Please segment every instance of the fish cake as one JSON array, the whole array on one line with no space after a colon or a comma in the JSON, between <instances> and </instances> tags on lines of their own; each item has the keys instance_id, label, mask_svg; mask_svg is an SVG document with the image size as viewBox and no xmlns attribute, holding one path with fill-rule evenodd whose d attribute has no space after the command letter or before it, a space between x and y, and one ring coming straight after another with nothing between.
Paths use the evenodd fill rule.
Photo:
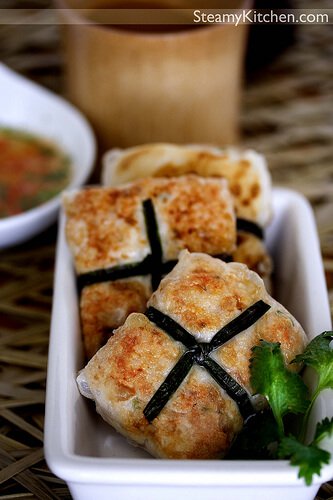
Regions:
<instances>
[{"instance_id":1,"label":"fish cake","mask_svg":"<svg viewBox=\"0 0 333 500\"><path fill-rule=\"evenodd\" d=\"M236 247L236 222L232 199L225 179L200 178L194 174L175 178L154 178L142 179L124 186L114 188L92 187L68 193L64 199L66 218L66 236L73 258L81 293L80 302L82 329L86 353L89 359L114 329L121 325L131 311L144 312L148 298L160 279L175 263L181 250L199 251L214 255L230 256Z\"/></svg>"},{"instance_id":2,"label":"fish cake","mask_svg":"<svg viewBox=\"0 0 333 500\"><path fill-rule=\"evenodd\" d=\"M77 380L81 394L95 401L97 411L107 422L128 439L143 447L155 457L182 459L211 459L224 457L240 430L249 412L262 408L265 400L259 396L254 396L250 383L249 363L252 347L262 339L281 343L281 348L286 364L304 350L307 340L302 327L290 313L267 293L262 279L242 263L227 263L204 254L182 251L177 265L162 281L149 300L147 313L132 313L104 347L100 349L80 373ZM289 369L298 370L297 365L291 365Z\"/></svg>"},{"instance_id":3,"label":"fish cake","mask_svg":"<svg viewBox=\"0 0 333 500\"><path fill-rule=\"evenodd\" d=\"M228 180L230 190L234 198L236 214L238 217L253 221L261 227L265 227L271 219L272 214L271 195L271 180L264 156L252 150L241 151L235 148L220 149L220 148L202 145L180 145L164 143L156 143L152 144L146 144L125 149L113 149L106 153L103 159L102 183L107 186L115 186L141 178L152 176L163 177L172 177L192 173L196 174L202 177L222 177Z\"/></svg>"}]
</instances>

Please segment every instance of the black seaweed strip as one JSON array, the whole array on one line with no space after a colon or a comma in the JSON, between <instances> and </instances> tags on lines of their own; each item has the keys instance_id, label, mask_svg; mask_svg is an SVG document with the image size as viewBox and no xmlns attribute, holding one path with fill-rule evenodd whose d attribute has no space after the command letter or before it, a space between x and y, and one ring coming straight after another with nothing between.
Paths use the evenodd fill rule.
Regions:
<instances>
[{"instance_id":1,"label":"black seaweed strip","mask_svg":"<svg viewBox=\"0 0 333 500\"><path fill-rule=\"evenodd\" d=\"M212 255L213 257L221 260L228 263L233 261L233 258L231 254L223 253L219 254Z\"/></svg>"},{"instance_id":2,"label":"black seaweed strip","mask_svg":"<svg viewBox=\"0 0 333 500\"><path fill-rule=\"evenodd\" d=\"M151 422L155 419L164 407L170 398L178 388L187 375L193 365L195 353L188 349L181 357L169 373L162 384L157 390L146 406L143 412L147 420Z\"/></svg>"},{"instance_id":3,"label":"black seaweed strip","mask_svg":"<svg viewBox=\"0 0 333 500\"><path fill-rule=\"evenodd\" d=\"M148 238L152 253L145 257L142 261L114 266L109 268L101 269L81 274L77 278L77 285L80 293L85 286L94 284L137 276L151 274L152 284L153 291L157 288L164 273L162 261L162 250L154 208L151 199L143 200L143 208ZM169 267L173 268L177 261L170 261Z\"/></svg>"},{"instance_id":4,"label":"black seaweed strip","mask_svg":"<svg viewBox=\"0 0 333 500\"><path fill-rule=\"evenodd\" d=\"M238 405L239 410L245 420L246 419L255 413L255 412L248 396L245 390L217 363L209 357L207 357L202 364L207 370L214 379Z\"/></svg>"},{"instance_id":5,"label":"black seaweed strip","mask_svg":"<svg viewBox=\"0 0 333 500\"><path fill-rule=\"evenodd\" d=\"M162 264L162 274L165 275L169 273L175 266L178 262L178 260L174 259L175 260L170 260Z\"/></svg>"},{"instance_id":6,"label":"black seaweed strip","mask_svg":"<svg viewBox=\"0 0 333 500\"><path fill-rule=\"evenodd\" d=\"M237 218L237 230L251 233L258 237L260 239L264 239L264 232L262 228L259 225L252 221L245 219L241 218Z\"/></svg>"},{"instance_id":7,"label":"black seaweed strip","mask_svg":"<svg viewBox=\"0 0 333 500\"><path fill-rule=\"evenodd\" d=\"M222 328L215 334L210 343L210 350L212 351L216 349L235 336L245 330L251 326L257 321L269 310L271 306L261 300L259 300L248 308Z\"/></svg>"},{"instance_id":8,"label":"black seaweed strip","mask_svg":"<svg viewBox=\"0 0 333 500\"><path fill-rule=\"evenodd\" d=\"M100 283L110 281L136 276L145 275L150 273L151 261L151 255L148 255L146 258L139 262L137 262L119 265L113 267L102 269L100 269L82 274L77 276L77 284L80 292L85 287L96 283Z\"/></svg>"},{"instance_id":9,"label":"black seaweed strip","mask_svg":"<svg viewBox=\"0 0 333 500\"><path fill-rule=\"evenodd\" d=\"M156 324L158 327L167 333L173 338L177 341L182 342L186 347L190 348L196 346L197 344L195 337L193 336L185 329L171 318L153 307L149 307L145 313L149 320Z\"/></svg>"},{"instance_id":10,"label":"black seaweed strip","mask_svg":"<svg viewBox=\"0 0 333 500\"><path fill-rule=\"evenodd\" d=\"M232 337L245 330L259 319L269 310L271 306L261 300L259 300L244 311L237 317L231 321L215 334L210 343L197 343L195 338L175 321L171 318L155 308L151 307L145 313L149 320L150 320L176 340L182 342L185 346L189 348L168 375L164 382L157 391L148 403L144 411L144 414L149 422L152 422L164 407L169 398L179 386L189 370L185 374L185 361L180 361L188 355L191 360L192 366L194 362L206 368L212 376L238 405L241 413L245 419L254 412L252 405L245 390L219 365L209 357L209 353L222 345ZM185 375L181 375L184 371ZM175 380L171 379L175 376Z\"/></svg>"},{"instance_id":11,"label":"black seaweed strip","mask_svg":"<svg viewBox=\"0 0 333 500\"><path fill-rule=\"evenodd\" d=\"M147 233L151 249L151 266L152 264L151 273L152 289L156 290L161 280L163 271L162 268L162 264L163 252L154 207L151 199L147 199L143 201L143 208Z\"/></svg>"},{"instance_id":12,"label":"black seaweed strip","mask_svg":"<svg viewBox=\"0 0 333 500\"><path fill-rule=\"evenodd\" d=\"M151 274L152 289L156 290L161 280L163 275L168 274L173 268L177 264L178 260L171 260L163 263L163 251L158 228L155 210L151 199L147 199L142 202L148 239L151 249L151 254L147 255L142 261L118 265L104 269L100 269L78 275L77 280L77 286L80 293L84 287L99 283L137 276ZM213 256L227 262L232 261L232 255L225 253Z\"/></svg>"}]
</instances>

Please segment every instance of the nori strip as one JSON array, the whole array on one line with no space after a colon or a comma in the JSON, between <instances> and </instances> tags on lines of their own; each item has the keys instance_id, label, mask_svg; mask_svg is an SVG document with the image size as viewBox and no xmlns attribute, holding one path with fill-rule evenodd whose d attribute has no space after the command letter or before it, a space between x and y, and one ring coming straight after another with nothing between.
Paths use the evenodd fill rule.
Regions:
<instances>
[{"instance_id":1,"label":"nori strip","mask_svg":"<svg viewBox=\"0 0 333 500\"><path fill-rule=\"evenodd\" d=\"M163 252L158 227L155 210L151 199L147 199L142 202L148 240L150 245L151 251L142 261L117 265L108 268L100 269L80 274L77 278L77 284L79 292L86 286L104 282L127 278L136 276L151 275L152 289L156 290L163 276L171 271L178 261L174 259L163 263ZM223 253L212 256L227 262L232 261L232 255Z\"/></svg>"},{"instance_id":2,"label":"nori strip","mask_svg":"<svg viewBox=\"0 0 333 500\"><path fill-rule=\"evenodd\" d=\"M186 347L190 348L196 346L197 344L195 337L191 335L191 334L175 321L171 318L153 307L149 307L145 313L149 320L154 323L161 329L167 333L173 338L177 341L182 342Z\"/></svg>"},{"instance_id":3,"label":"nori strip","mask_svg":"<svg viewBox=\"0 0 333 500\"><path fill-rule=\"evenodd\" d=\"M203 361L202 366L205 367L212 377L226 392L237 404L240 412L245 420L255 413L252 405L250 401L247 393L239 383L232 377L217 363L209 357L208 357Z\"/></svg>"},{"instance_id":4,"label":"nori strip","mask_svg":"<svg viewBox=\"0 0 333 500\"><path fill-rule=\"evenodd\" d=\"M236 222L236 226L238 231L242 231L254 234L256 236L260 239L264 239L264 232L262 228L257 224L254 222L247 219L241 218L237 218Z\"/></svg>"},{"instance_id":5,"label":"nori strip","mask_svg":"<svg viewBox=\"0 0 333 500\"><path fill-rule=\"evenodd\" d=\"M149 253L142 261L114 266L109 268L95 270L78 275L77 280L77 284L80 292L85 287L96 283L100 283L110 281L136 276L145 275L150 273L151 261L151 256Z\"/></svg>"},{"instance_id":6,"label":"nori strip","mask_svg":"<svg viewBox=\"0 0 333 500\"><path fill-rule=\"evenodd\" d=\"M169 373L164 381L146 406L143 412L147 420L151 422L156 418L162 409L177 389L188 373L193 365L195 353L191 350L187 350L181 357Z\"/></svg>"},{"instance_id":7,"label":"nori strip","mask_svg":"<svg viewBox=\"0 0 333 500\"><path fill-rule=\"evenodd\" d=\"M157 223L155 210L151 199L147 199L143 201L143 210L145 219L145 223L149 242L151 249L151 275L152 289L156 290L161 280L163 272L162 268L163 252Z\"/></svg>"},{"instance_id":8,"label":"nori strip","mask_svg":"<svg viewBox=\"0 0 333 500\"><path fill-rule=\"evenodd\" d=\"M174 260L164 263L162 261L163 254L155 212L151 199L143 200L143 209L145 220L147 235L151 249L151 253L146 256L142 261L118 265L106 268L83 273L77 277L77 285L80 292L86 286L99 283L132 277L151 274L152 286L153 291L157 288L163 275L170 271L178 261Z\"/></svg>"},{"instance_id":9,"label":"nori strip","mask_svg":"<svg viewBox=\"0 0 333 500\"><path fill-rule=\"evenodd\" d=\"M210 343L211 351L216 349L232 338L238 334L251 326L270 309L271 306L261 300L259 300L245 310L238 316L231 321L217 332L212 339Z\"/></svg>"},{"instance_id":10,"label":"nori strip","mask_svg":"<svg viewBox=\"0 0 333 500\"><path fill-rule=\"evenodd\" d=\"M144 410L144 415L150 423L157 417L169 399L180 385L190 370L194 363L206 368L215 381L219 384L236 403L244 419L247 419L254 411L250 400L247 393L238 382L231 377L226 371L209 356L210 352L216 349L238 334L250 327L264 315L269 310L271 306L261 300L253 304L217 332L209 343L198 343L193 335L171 318L153 307L149 307L145 314L157 326L177 341L182 342L188 349L169 373L165 380L147 404Z\"/></svg>"}]
</instances>

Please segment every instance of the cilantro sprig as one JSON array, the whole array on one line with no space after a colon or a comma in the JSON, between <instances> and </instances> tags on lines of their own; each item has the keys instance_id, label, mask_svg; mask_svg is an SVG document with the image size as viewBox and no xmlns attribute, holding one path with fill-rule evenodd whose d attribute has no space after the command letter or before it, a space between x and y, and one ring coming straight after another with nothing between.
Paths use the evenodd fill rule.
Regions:
<instances>
[{"instance_id":1,"label":"cilantro sprig","mask_svg":"<svg viewBox=\"0 0 333 500\"><path fill-rule=\"evenodd\" d=\"M310 403L308 396L308 389L299 375L286 369L279 343L272 343L262 340L259 345L252 348L253 356L251 363L251 384L255 392L263 395L267 398L278 426L278 431L281 439L284 435L284 428L283 417L289 413L305 413Z\"/></svg>"},{"instance_id":2,"label":"cilantro sprig","mask_svg":"<svg viewBox=\"0 0 333 500\"><path fill-rule=\"evenodd\" d=\"M300 442L293 436L289 436L282 439L278 449L278 454L279 458L290 458L290 464L299 467L299 472L298 476L304 478L307 485L311 485L314 473L320 475L321 468L324 464L328 464L330 460L330 454L326 451L321 449L313 443L306 445Z\"/></svg>"},{"instance_id":3,"label":"cilantro sprig","mask_svg":"<svg viewBox=\"0 0 333 500\"><path fill-rule=\"evenodd\" d=\"M301 435L302 439L304 438L310 413L316 399L321 392L326 389L333 389L333 352L330 347L333 337L333 332L329 331L326 331L314 338L308 345L304 352L295 357L293 362L298 363L302 363L313 368L317 372L318 378L317 386L313 394L311 402L304 417L302 426Z\"/></svg>"},{"instance_id":4,"label":"cilantro sprig","mask_svg":"<svg viewBox=\"0 0 333 500\"><path fill-rule=\"evenodd\" d=\"M255 393L265 396L269 404L271 411L266 412L266 420L261 412L254 419L260 419L261 439L261 457L265 446L267 458L274 458L289 459L291 464L299 468L298 477L304 478L306 484L310 485L315 474L319 475L323 465L330 462L330 453L319 447L323 440L333 436L333 419L326 418L317 424L314 436L310 443L305 442L306 431L310 413L319 394L325 389L333 389L333 352L331 345L333 338L333 332L326 331L314 338L308 345L302 354L297 355L291 363L301 363L314 369L318 376L317 385L311 394L300 375L289 370L286 365L281 351L280 344L261 340L259 345L252 348L253 355L250 362L251 385ZM236 442L234 448L238 456L246 457L250 456L252 446L255 451L257 443L251 441L251 434L247 433L248 428L255 425L253 420L245 425L244 431ZM235 458L235 452L231 452L231 458Z\"/></svg>"}]
</instances>

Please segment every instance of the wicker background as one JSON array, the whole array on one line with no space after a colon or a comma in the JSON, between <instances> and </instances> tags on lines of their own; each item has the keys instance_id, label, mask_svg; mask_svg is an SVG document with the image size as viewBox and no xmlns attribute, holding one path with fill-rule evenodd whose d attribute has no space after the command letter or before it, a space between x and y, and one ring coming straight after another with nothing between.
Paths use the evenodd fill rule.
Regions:
<instances>
[{"instance_id":1,"label":"wicker background","mask_svg":"<svg viewBox=\"0 0 333 500\"><path fill-rule=\"evenodd\" d=\"M333 55L333 28L328 26L298 26L293 43L271 63L248 75L245 85L241 121L244 145L253 147L267 156L274 182L298 190L307 196L315 210L332 309L333 303ZM71 498L66 485L48 470L43 457L43 426L46 370L56 232L55 225L38 237L23 245L0 253L0 462L0 498L38 498L42 499ZM62 62L58 28L54 25L24 26L0 25L0 60L24 75L57 92L62 93ZM35 15L43 20L44 8L50 6L49 0L22 1L0 0L1 8L39 8ZM321 0L309 2L298 0L294 7L329 7L329 1ZM318 493L317 500L333 498L333 483L326 483ZM276 37L285 35L274 30ZM16 16L21 19L22 15L19 9Z\"/></svg>"}]
</instances>

